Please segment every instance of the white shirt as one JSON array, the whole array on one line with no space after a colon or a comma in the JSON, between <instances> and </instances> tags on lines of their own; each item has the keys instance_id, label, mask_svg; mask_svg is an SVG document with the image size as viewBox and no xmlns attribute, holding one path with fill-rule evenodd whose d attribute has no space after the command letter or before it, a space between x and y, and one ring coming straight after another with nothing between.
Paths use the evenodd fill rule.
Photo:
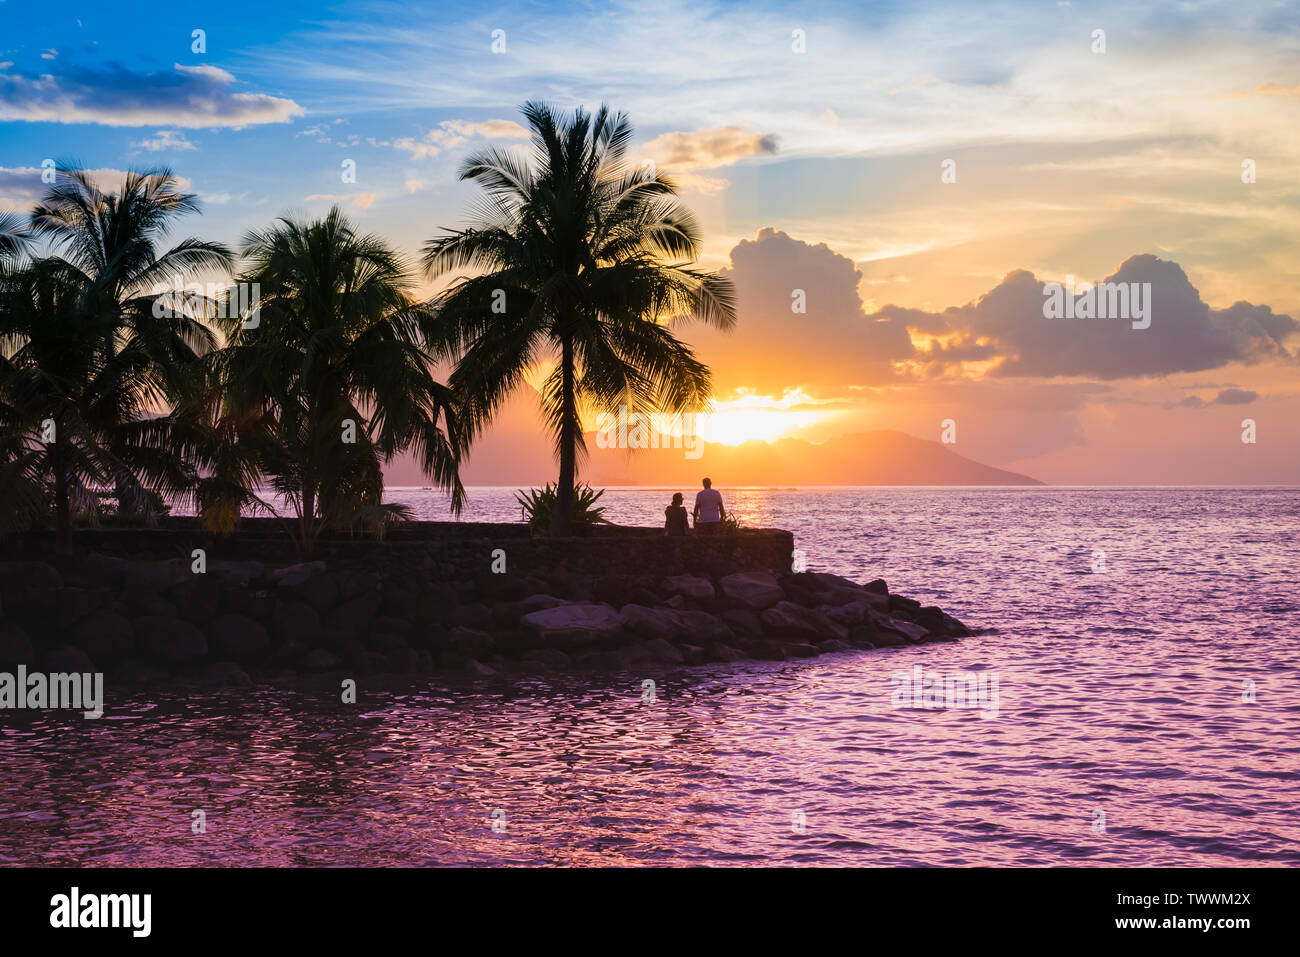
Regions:
<instances>
[{"instance_id":1,"label":"white shirt","mask_svg":"<svg viewBox=\"0 0 1300 957\"><path fill-rule=\"evenodd\" d=\"M716 489L706 488L697 493L695 505L699 513L699 522L717 522L721 520L722 496Z\"/></svg>"}]
</instances>

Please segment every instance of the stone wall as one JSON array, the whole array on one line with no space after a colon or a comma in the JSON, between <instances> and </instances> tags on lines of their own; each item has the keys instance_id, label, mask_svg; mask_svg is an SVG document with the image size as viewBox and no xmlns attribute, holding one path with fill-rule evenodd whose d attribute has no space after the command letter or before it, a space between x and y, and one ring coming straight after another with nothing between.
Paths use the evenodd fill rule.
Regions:
<instances>
[{"instance_id":1,"label":"stone wall","mask_svg":"<svg viewBox=\"0 0 1300 957\"><path fill-rule=\"evenodd\" d=\"M508 571L525 573L559 567L576 573L597 575L615 572L658 575L683 573L714 574L740 570L789 570L794 546L791 532L773 529L744 529L732 534L669 539L657 528L598 526L580 539L533 539L523 523L411 522L395 526L381 542L365 536L332 535L320 541L313 557L333 561L420 562L427 554L452 577L470 576L488 567L494 550L504 550ZM271 519L243 519L238 535L222 539L203 532L194 519L169 518L157 529L81 529L74 536L78 554L149 560L189 557L195 548L203 548L209 561L257 560L269 564L285 564L299 561L295 548L279 523ZM0 539L0 558L15 560L52 560L53 540L48 532L32 533Z\"/></svg>"}]
</instances>

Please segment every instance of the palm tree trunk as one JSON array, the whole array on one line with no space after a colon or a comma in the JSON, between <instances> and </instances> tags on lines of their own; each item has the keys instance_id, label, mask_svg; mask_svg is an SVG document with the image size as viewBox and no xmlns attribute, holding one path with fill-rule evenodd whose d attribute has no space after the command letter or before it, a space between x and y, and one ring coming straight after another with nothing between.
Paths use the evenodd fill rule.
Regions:
<instances>
[{"instance_id":1,"label":"palm tree trunk","mask_svg":"<svg viewBox=\"0 0 1300 957\"><path fill-rule=\"evenodd\" d=\"M66 466L62 439L57 437L52 450L52 470L55 488L56 546L56 553L60 555L70 555L72 551L72 529L70 499ZM56 435L61 435L61 431L56 424Z\"/></svg>"},{"instance_id":2,"label":"palm tree trunk","mask_svg":"<svg viewBox=\"0 0 1300 957\"><path fill-rule=\"evenodd\" d=\"M574 497L577 435L573 348L571 337L565 336L562 345L562 410L560 456L560 470L550 531L551 537L567 537L572 535L573 501Z\"/></svg>"},{"instance_id":3,"label":"palm tree trunk","mask_svg":"<svg viewBox=\"0 0 1300 957\"><path fill-rule=\"evenodd\" d=\"M301 547L305 556L310 556L314 546L315 526L316 489L313 483L309 481L304 483L302 498L301 531Z\"/></svg>"}]
</instances>

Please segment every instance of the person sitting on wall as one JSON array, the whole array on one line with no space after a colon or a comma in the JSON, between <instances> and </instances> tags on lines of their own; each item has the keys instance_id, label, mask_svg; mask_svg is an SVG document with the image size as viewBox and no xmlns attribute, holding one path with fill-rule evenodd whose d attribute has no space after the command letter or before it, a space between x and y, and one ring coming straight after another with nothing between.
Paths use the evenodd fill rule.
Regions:
<instances>
[{"instance_id":1,"label":"person sitting on wall","mask_svg":"<svg viewBox=\"0 0 1300 957\"><path fill-rule=\"evenodd\" d=\"M725 510L721 494L712 487L711 479L706 477L702 480L703 488L697 494L693 513L696 531L705 534L716 534L725 518Z\"/></svg>"},{"instance_id":2,"label":"person sitting on wall","mask_svg":"<svg viewBox=\"0 0 1300 957\"><path fill-rule=\"evenodd\" d=\"M685 537L688 532L688 515L683 503L683 495L676 492L673 496L671 505L665 508L666 519L665 526L665 534L669 537Z\"/></svg>"}]
</instances>

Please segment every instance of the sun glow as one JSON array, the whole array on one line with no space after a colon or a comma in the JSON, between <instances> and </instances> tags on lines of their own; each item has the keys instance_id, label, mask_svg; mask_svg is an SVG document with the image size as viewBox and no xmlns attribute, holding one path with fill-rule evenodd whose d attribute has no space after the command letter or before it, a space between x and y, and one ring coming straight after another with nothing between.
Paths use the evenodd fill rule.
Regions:
<instances>
[{"instance_id":1,"label":"sun glow","mask_svg":"<svg viewBox=\"0 0 1300 957\"><path fill-rule=\"evenodd\" d=\"M836 411L808 407L819 402L797 389L787 392L779 398L743 393L736 400L715 400L712 412L698 414L695 425L698 433L704 441L726 445L736 445L755 440L771 442L784 438L801 429L823 422L840 414Z\"/></svg>"}]
</instances>

